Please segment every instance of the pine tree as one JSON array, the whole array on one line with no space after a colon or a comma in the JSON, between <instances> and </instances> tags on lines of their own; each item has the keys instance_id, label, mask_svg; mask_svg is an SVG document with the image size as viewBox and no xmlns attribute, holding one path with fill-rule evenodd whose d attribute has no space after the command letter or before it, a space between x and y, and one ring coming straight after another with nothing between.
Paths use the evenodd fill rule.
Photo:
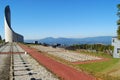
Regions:
<instances>
[{"instance_id":1,"label":"pine tree","mask_svg":"<svg viewBox=\"0 0 120 80\"><path fill-rule=\"evenodd\" d=\"M117 37L120 41L120 4L117 5L118 10L117 15L119 18L119 20L117 22L118 27L117 32Z\"/></svg>"},{"instance_id":2,"label":"pine tree","mask_svg":"<svg viewBox=\"0 0 120 80\"><path fill-rule=\"evenodd\" d=\"M118 26L117 35L118 35L117 37L120 41L120 26Z\"/></svg>"}]
</instances>

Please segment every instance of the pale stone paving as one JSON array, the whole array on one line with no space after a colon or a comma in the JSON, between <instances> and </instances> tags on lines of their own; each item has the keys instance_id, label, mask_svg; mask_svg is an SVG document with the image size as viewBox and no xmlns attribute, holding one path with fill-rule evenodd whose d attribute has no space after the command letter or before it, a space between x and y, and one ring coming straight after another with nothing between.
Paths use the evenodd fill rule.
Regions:
<instances>
[{"instance_id":1,"label":"pale stone paving","mask_svg":"<svg viewBox=\"0 0 120 80\"><path fill-rule=\"evenodd\" d=\"M5 45L0 47L0 80L59 80L58 77L57 77L52 73L46 69L46 68L41 65L28 54L23 54L24 53L26 52L16 43L8 43ZM18 52L22 52L22 54L21 53ZM12 52L13 54L10 53Z\"/></svg>"},{"instance_id":2,"label":"pale stone paving","mask_svg":"<svg viewBox=\"0 0 120 80\"><path fill-rule=\"evenodd\" d=\"M14 56L14 79L17 80L33 80L31 79L40 80L59 80L55 75L50 72L45 68L42 66L30 56L27 54L16 54L12 55Z\"/></svg>"},{"instance_id":3,"label":"pale stone paving","mask_svg":"<svg viewBox=\"0 0 120 80\"><path fill-rule=\"evenodd\" d=\"M9 70L10 66L10 55L4 54L0 54L0 80L9 80L9 76L10 68Z\"/></svg>"}]
</instances>

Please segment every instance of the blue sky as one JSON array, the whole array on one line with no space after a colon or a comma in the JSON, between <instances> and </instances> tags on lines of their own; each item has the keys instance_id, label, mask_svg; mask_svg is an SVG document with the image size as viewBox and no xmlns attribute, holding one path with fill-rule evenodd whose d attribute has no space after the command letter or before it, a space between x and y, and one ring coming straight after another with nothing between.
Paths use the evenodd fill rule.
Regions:
<instances>
[{"instance_id":1,"label":"blue sky","mask_svg":"<svg viewBox=\"0 0 120 80\"><path fill-rule=\"evenodd\" d=\"M3 39L4 37L4 9L6 5L9 5L11 10L11 25L14 31L23 35L25 39L39 39L47 37L53 37L57 38L58 37L77 38L87 37L102 36L116 36L116 31L117 27L116 22L118 19L117 15L116 17L117 9L116 5L120 3L120 1L118 0L0 0L0 36L1 34Z\"/></svg>"}]
</instances>

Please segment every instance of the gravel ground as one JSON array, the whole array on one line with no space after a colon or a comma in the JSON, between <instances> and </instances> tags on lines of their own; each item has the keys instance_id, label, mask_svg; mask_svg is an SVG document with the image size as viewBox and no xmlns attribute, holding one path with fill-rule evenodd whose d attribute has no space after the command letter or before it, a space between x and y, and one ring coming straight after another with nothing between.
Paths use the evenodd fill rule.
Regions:
<instances>
[{"instance_id":1,"label":"gravel ground","mask_svg":"<svg viewBox=\"0 0 120 80\"><path fill-rule=\"evenodd\" d=\"M10 68L10 55L2 54L0 54L0 80L9 80Z\"/></svg>"},{"instance_id":2,"label":"gravel ground","mask_svg":"<svg viewBox=\"0 0 120 80\"><path fill-rule=\"evenodd\" d=\"M59 80L57 77L45 68L42 66L30 56L27 54L15 54L13 55L14 61L14 66L13 64L14 68L14 79L17 80L33 80L31 79L36 80Z\"/></svg>"},{"instance_id":3,"label":"gravel ground","mask_svg":"<svg viewBox=\"0 0 120 80\"><path fill-rule=\"evenodd\" d=\"M56 48L48 47L40 46L36 45L38 46L32 46L32 47L40 50L41 51L45 52L49 54L52 54L53 55L61 58L71 62L85 61L93 60L97 60L101 59L101 58L94 56L92 56L84 54L80 54L73 52L71 52L62 48Z\"/></svg>"}]
</instances>

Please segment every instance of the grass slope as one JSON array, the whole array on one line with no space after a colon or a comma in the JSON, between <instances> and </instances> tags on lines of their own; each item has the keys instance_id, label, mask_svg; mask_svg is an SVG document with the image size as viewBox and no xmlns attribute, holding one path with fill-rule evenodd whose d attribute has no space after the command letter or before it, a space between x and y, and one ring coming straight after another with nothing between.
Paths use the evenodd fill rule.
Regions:
<instances>
[{"instance_id":1,"label":"grass slope","mask_svg":"<svg viewBox=\"0 0 120 80\"><path fill-rule=\"evenodd\" d=\"M95 76L102 78L104 80L120 80L120 75L117 75L116 77L117 72L118 73L120 74L120 59L112 58L112 56L102 53L96 53L82 52L83 53L92 55L106 58L109 58L110 60L103 62L98 62L86 64L79 64L75 66L77 66L84 71L90 72L89 73L94 75Z\"/></svg>"}]
</instances>

